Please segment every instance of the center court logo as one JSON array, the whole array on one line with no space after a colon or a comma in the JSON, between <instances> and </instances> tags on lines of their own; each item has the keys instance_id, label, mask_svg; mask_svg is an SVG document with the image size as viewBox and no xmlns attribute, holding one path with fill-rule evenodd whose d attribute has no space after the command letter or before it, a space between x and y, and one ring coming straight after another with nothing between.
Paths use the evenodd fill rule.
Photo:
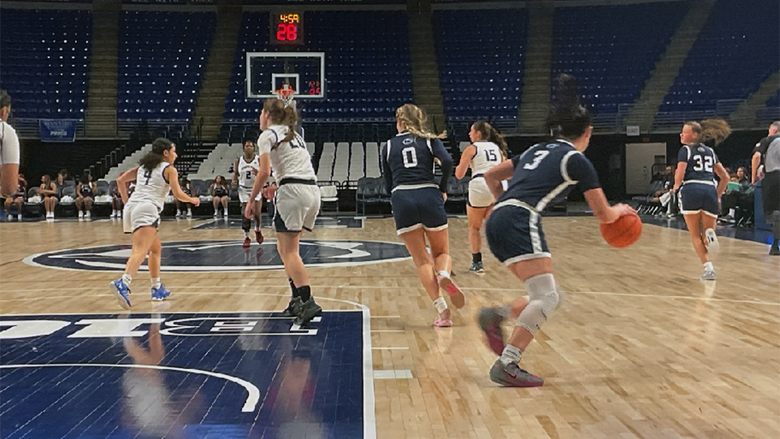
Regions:
<instances>
[{"instance_id":1,"label":"center court logo","mask_svg":"<svg viewBox=\"0 0 780 439\"><path fill-rule=\"evenodd\" d=\"M282 261L276 249L276 240L266 240L263 244L246 249L242 247L242 241L192 241L168 242L162 244L162 270L166 272L250 271L283 269ZM326 267L351 266L403 260L410 257L404 245L399 243L376 241L300 240L300 253L305 265L309 267ZM71 270L110 271L122 271L131 252L131 245L113 245L78 249L69 249L33 255L23 259L29 265ZM146 265L142 265L140 270L147 270Z\"/></svg>"}]
</instances>

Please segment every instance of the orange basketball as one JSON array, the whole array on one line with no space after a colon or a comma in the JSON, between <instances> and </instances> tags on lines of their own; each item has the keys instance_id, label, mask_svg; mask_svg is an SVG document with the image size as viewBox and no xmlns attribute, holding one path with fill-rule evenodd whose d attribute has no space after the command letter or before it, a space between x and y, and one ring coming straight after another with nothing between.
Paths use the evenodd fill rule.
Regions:
<instances>
[{"instance_id":1,"label":"orange basketball","mask_svg":"<svg viewBox=\"0 0 780 439\"><path fill-rule=\"evenodd\" d=\"M610 224L601 223L600 228L602 236L607 243L613 247L622 248L633 245L640 237L642 232L642 222L638 215L634 214L621 216L618 220Z\"/></svg>"}]
</instances>

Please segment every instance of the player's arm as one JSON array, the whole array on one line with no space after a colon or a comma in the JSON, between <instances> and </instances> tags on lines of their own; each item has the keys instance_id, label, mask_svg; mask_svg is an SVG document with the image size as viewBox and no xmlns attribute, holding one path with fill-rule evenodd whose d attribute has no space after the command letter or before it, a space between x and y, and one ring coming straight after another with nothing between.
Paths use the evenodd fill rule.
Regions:
<instances>
[{"instance_id":1,"label":"player's arm","mask_svg":"<svg viewBox=\"0 0 780 439\"><path fill-rule=\"evenodd\" d=\"M612 223L622 216L637 213L634 209L627 205L623 204L610 205L600 185L596 171L591 162L582 154L573 154L568 160L566 166L568 178L577 182L578 187L582 190L588 204L596 218L602 223Z\"/></svg>"},{"instance_id":2,"label":"player's arm","mask_svg":"<svg viewBox=\"0 0 780 439\"><path fill-rule=\"evenodd\" d=\"M124 204L127 204L129 198L127 188L127 183L136 180L137 176L138 166L136 166L120 175L116 180L117 188Z\"/></svg>"},{"instance_id":3,"label":"player's arm","mask_svg":"<svg viewBox=\"0 0 780 439\"><path fill-rule=\"evenodd\" d=\"M464 177L468 169L469 165L476 154L476 148L473 144L466 147L462 153L460 159L459 163L455 170L455 177L460 180Z\"/></svg>"},{"instance_id":4,"label":"player's arm","mask_svg":"<svg viewBox=\"0 0 780 439\"><path fill-rule=\"evenodd\" d=\"M84 184L80 182L77 186L76 191L77 195L77 199L79 199L83 198L82 194L81 193L81 189L83 185ZM55 183L54 183L55 185L57 184Z\"/></svg>"},{"instance_id":5,"label":"player's arm","mask_svg":"<svg viewBox=\"0 0 780 439\"><path fill-rule=\"evenodd\" d=\"M437 138L435 139L430 139L431 147L434 157L438 158L440 162L440 166L442 173L442 177L439 186L440 191L444 194L446 200L447 187L450 175L452 175L453 161L452 157L445 149L441 140Z\"/></svg>"},{"instance_id":6,"label":"player's arm","mask_svg":"<svg viewBox=\"0 0 780 439\"><path fill-rule=\"evenodd\" d=\"M39 193L37 194L50 195L56 195L57 191L57 185L55 182L51 182L51 187L54 189L49 189L39 188L37 192Z\"/></svg>"},{"instance_id":7,"label":"player's arm","mask_svg":"<svg viewBox=\"0 0 780 439\"><path fill-rule=\"evenodd\" d=\"M673 191L676 192L680 188L683 183L684 178L690 153L690 149L687 145L683 145L678 152L678 162L677 167L675 173L675 182L673 187Z\"/></svg>"},{"instance_id":8,"label":"player's arm","mask_svg":"<svg viewBox=\"0 0 780 439\"><path fill-rule=\"evenodd\" d=\"M388 193L392 190L393 184L392 173L389 164L387 160L388 149L390 146L390 142L389 139L384 148L380 151L381 157L381 171L383 176L385 180L386 186Z\"/></svg>"},{"instance_id":9,"label":"player's arm","mask_svg":"<svg viewBox=\"0 0 780 439\"><path fill-rule=\"evenodd\" d=\"M198 197L192 197L186 194L180 187L178 172L174 166L167 166L163 172L163 176L170 186L174 197L183 202L187 202L192 204L196 207L199 206L200 200Z\"/></svg>"},{"instance_id":10,"label":"player's arm","mask_svg":"<svg viewBox=\"0 0 780 439\"><path fill-rule=\"evenodd\" d=\"M0 196L7 198L11 198L16 192L18 184L18 178L20 158L20 151L18 138L13 130L7 130L6 137L2 139L3 143L2 152L2 165L0 168Z\"/></svg>"},{"instance_id":11,"label":"player's arm","mask_svg":"<svg viewBox=\"0 0 780 439\"><path fill-rule=\"evenodd\" d=\"M516 162L512 160L507 160L495 166L486 172L483 177L492 195L497 199L503 194L504 189L502 181L510 179L513 175L516 164Z\"/></svg>"},{"instance_id":12,"label":"player's arm","mask_svg":"<svg viewBox=\"0 0 780 439\"><path fill-rule=\"evenodd\" d=\"M722 197L728 185L729 179L729 174L720 162L717 162L714 166L714 170L716 174L719 178L719 180L717 188L718 198Z\"/></svg>"}]
</instances>

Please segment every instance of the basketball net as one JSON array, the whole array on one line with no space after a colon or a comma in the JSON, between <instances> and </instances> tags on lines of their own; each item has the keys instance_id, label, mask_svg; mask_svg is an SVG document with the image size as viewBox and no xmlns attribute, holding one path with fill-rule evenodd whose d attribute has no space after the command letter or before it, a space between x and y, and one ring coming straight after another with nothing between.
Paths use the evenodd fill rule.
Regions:
<instances>
[{"instance_id":1,"label":"basketball net","mask_svg":"<svg viewBox=\"0 0 780 439\"><path fill-rule=\"evenodd\" d=\"M293 99L296 92L289 84L283 84L281 89L277 90L273 92L277 97L277 98L285 102L285 107L292 105L294 101Z\"/></svg>"}]
</instances>

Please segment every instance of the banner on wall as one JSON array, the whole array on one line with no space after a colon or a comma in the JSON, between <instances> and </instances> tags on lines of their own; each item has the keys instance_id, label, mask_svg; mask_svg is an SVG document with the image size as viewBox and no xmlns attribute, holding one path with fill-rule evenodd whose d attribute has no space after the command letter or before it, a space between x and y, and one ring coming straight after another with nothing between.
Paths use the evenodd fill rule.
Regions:
<instances>
[{"instance_id":1,"label":"banner on wall","mask_svg":"<svg viewBox=\"0 0 780 439\"><path fill-rule=\"evenodd\" d=\"M39 130L41 141L46 142L54 142L71 143L75 141L77 123L77 119L39 119Z\"/></svg>"}]
</instances>

